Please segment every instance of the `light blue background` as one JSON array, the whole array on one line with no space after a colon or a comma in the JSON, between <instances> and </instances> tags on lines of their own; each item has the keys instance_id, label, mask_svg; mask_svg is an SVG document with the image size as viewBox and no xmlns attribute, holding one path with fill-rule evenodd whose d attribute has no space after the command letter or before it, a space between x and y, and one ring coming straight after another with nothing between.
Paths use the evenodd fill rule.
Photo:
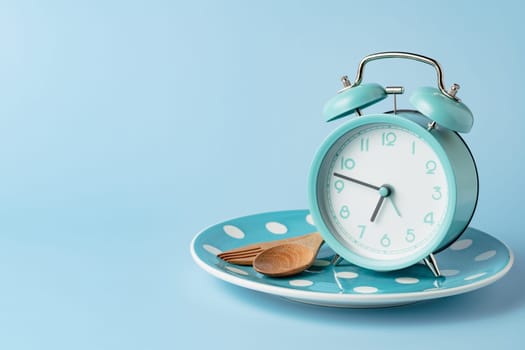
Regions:
<instances>
[{"instance_id":1,"label":"light blue background","mask_svg":"<svg viewBox=\"0 0 525 350\"><path fill-rule=\"evenodd\" d=\"M525 52L523 15L525 8L519 1L478 2L368 1L227 1L22 1L0 2L0 349L197 349L328 348L437 348L454 344L470 348L517 348L525 319L523 207L524 186L523 89ZM298 304L232 286L205 273L194 264L189 253L190 241L201 229L228 218L267 211L307 208L306 174L315 149L337 124L323 124L322 105L340 88L339 77L347 73L353 80L359 59L370 53L388 50L414 51L435 58L443 65L446 84L460 83L459 95L475 114L474 128L466 138L476 158L480 175L481 190L478 209L471 225L504 240L516 254L516 265L504 279L486 288L465 295L393 309L371 310L332 309ZM435 84L435 73L430 66L395 60L372 63L365 73L365 81L411 87ZM388 101L369 111L392 109ZM409 107L406 96L399 98L399 107Z\"/></svg>"}]
</instances>

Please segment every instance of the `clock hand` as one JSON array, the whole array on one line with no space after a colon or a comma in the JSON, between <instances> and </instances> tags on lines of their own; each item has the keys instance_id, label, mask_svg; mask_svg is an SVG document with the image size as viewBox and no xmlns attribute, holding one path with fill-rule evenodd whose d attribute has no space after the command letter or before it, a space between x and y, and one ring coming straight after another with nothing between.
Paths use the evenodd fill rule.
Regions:
<instances>
[{"instance_id":1,"label":"clock hand","mask_svg":"<svg viewBox=\"0 0 525 350\"><path fill-rule=\"evenodd\" d=\"M379 200L374 210L370 219L371 222L374 222L377 215L381 206L383 202L385 198L386 197L380 196Z\"/></svg>"},{"instance_id":2,"label":"clock hand","mask_svg":"<svg viewBox=\"0 0 525 350\"><path fill-rule=\"evenodd\" d=\"M381 207L383 203L385 198L389 196L391 193L390 187L384 185L379 188L378 189L380 196L380 197L370 219L371 222L374 222Z\"/></svg>"},{"instance_id":3,"label":"clock hand","mask_svg":"<svg viewBox=\"0 0 525 350\"><path fill-rule=\"evenodd\" d=\"M380 187L376 186L373 185L354 178L352 178L342 174L334 172L333 175L342 179L346 180L362 185L376 190L380 190Z\"/></svg>"},{"instance_id":4,"label":"clock hand","mask_svg":"<svg viewBox=\"0 0 525 350\"><path fill-rule=\"evenodd\" d=\"M390 203L391 203L396 213L400 218L401 216L400 212L393 199L390 196L389 200L390 198Z\"/></svg>"}]
</instances>

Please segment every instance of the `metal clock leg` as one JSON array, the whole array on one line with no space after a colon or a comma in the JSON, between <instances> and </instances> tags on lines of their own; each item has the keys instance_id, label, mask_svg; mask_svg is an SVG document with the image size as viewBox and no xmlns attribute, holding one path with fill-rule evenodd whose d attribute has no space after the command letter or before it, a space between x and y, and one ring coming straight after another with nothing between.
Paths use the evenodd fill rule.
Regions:
<instances>
[{"instance_id":1,"label":"metal clock leg","mask_svg":"<svg viewBox=\"0 0 525 350\"><path fill-rule=\"evenodd\" d=\"M428 257L423 259L423 260L427 267L431 270L435 277L437 277L441 276L441 274L436 260L433 254L430 254Z\"/></svg>"},{"instance_id":2,"label":"metal clock leg","mask_svg":"<svg viewBox=\"0 0 525 350\"><path fill-rule=\"evenodd\" d=\"M339 254L335 254L331 262L331 263L333 266L337 266L343 259Z\"/></svg>"}]
</instances>

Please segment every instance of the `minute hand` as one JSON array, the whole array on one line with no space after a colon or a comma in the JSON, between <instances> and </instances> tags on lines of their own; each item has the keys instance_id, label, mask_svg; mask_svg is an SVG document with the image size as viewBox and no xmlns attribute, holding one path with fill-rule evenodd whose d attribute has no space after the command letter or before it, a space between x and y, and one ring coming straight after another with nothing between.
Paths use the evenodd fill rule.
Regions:
<instances>
[{"instance_id":1,"label":"minute hand","mask_svg":"<svg viewBox=\"0 0 525 350\"><path fill-rule=\"evenodd\" d=\"M370 184L354 178L352 178L342 174L334 172L333 175L342 179L346 180L362 185L370 188L375 190L379 190L380 188L380 187Z\"/></svg>"}]
</instances>

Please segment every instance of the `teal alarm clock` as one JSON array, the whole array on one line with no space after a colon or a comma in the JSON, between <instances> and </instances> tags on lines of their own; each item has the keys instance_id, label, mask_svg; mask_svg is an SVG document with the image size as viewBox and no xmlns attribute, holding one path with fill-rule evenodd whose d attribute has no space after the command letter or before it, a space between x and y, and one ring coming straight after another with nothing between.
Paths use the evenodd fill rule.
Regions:
<instances>
[{"instance_id":1,"label":"teal alarm clock","mask_svg":"<svg viewBox=\"0 0 525 350\"><path fill-rule=\"evenodd\" d=\"M310 211L314 222L325 241L339 256L356 265L378 271L400 270L423 260L436 276L440 274L435 254L449 246L465 231L475 211L479 190L478 174L472 153L459 133L468 133L473 125L473 114L456 96L459 86L455 83L449 91L444 88L442 68L434 59L413 53L401 52L383 52L367 56L361 60L354 83L343 77L343 89L324 107L324 116L329 121L356 114L330 134L316 152L310 170L308 185ZM404 87L384 87L375 83L361 83L365 65L373 60L396 58L415 60L435 67L437 74L437 87L419 87L411 94L410 102L416 110L397 110L396 94L404 93ZM386 98L390 94L394 95L394 111L381 114L363 114L363 109Z\"/></svg>"}]
</instances>

